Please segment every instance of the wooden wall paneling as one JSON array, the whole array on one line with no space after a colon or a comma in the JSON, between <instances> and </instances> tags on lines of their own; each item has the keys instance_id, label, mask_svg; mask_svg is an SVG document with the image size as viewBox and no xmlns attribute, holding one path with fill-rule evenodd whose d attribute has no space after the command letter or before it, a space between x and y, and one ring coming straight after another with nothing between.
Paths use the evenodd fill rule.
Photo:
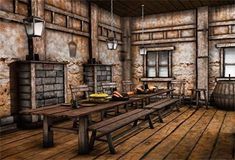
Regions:
<instances>
[{"instance_id":1,"label":"wooden wall paneling","mask_svg":"<svg viewBox=\"0 0 235 160\"><path fill-rule=\"evenodd\" d=\"M51 12L51 24L50 22L46 23L46 28L54 30L58 30L64 32L71 33L83 36L89 37L89 31L87 28L87 23L89 23L89 19L88 18L77 15L74 14L63 10L47 4L45 4L45 9L47 12Z\"/></svg>"}]
</instances>

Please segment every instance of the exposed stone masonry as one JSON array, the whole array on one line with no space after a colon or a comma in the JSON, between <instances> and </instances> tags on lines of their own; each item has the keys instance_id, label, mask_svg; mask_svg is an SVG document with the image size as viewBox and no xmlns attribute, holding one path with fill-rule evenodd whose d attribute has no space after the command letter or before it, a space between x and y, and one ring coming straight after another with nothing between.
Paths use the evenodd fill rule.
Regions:
<instances>
[{"instance_id":1,"label":"exposed stone masonry","mask_svg":"<svg viewBox=\"0 0 235 160\"><path fill-rule=\"evenodd\" d=\"M36 73L32 72L34 70L33 65L32 63L21 63L20 67L19 68L19 90L20 106L23 108L31 108L31 102L32 98L31 94L33 94L31 91L31 84L35 84L35 87L36 107L40 107L64 102L64 68L63 64L35 64L35 72ZM31 82L34 80L34 73L35 75L35 82ZM31 68L31 72L30 71Z\"/></svg>"},{"instance_id":2,"label":"exposed stone masonry","mask_svg":"<svg viewBox=\"0 0 235 160\"><path fill-rule=\"evenodd\" d=\"M92 92L101 92L102 90L101 84L104 82L111 82L112 80L112 65L108 65L96 64L87 64L85 65L84 66L84 82L89 86L89 90Z\"/></svg>"},{"instance_id":3,"label":"exposed stone masonry","mask_svg":"<svg viewBox=\"0 0 235 160\"><path fill-rule=\"evenodd\" d=\"M56 63L28 62L19 63L18 71L19 82L19 89L18 93L19 97L19 110L23 110L28 108L32 109L45 106L52 105L65 102L65 90L64 85L65 87L64 70L64 64L60 63ZM27 122L37 122L41 118L36 116L29 116L23 115L20 120Z\"/></svg>"}]
</instances>

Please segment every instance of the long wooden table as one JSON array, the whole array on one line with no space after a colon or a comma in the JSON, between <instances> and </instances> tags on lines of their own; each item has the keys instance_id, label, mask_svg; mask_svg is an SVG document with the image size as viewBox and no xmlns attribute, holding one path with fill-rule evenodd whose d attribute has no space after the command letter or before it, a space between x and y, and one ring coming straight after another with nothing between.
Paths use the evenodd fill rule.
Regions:
<instances>
[{"instance_id":1,"label":"long wooden table","mask_svg":"<svg viewBox=\"0 0 235 160\"><path fill-rule=\"evenodd\" d=\"M64 117L75 118L79 118L79 128L77 132L78 132L78 150L79 154L85 154L89 153L89 148L88 141L89 143L88 128L88 116L93 113L96 112L100 112L106 110L124 105L127 105L132 103L137 102L150 97L170 92L170 90L160 90L159 92L148 94L144 94L139 96L137 95L136 97L132 97L127 101L112 101L107 103L101 104L97 104L96 106L90 107L82 107L75 109L74 109L69 105L61 104L50 106L34 109L21 112L25 114L39 115L43 115L43 146L45 147L49 147L53 146L53 133L54 127L53 129L52 119L56 117Z\"/></svg>"},{"instance_id":2,"label":"long wooden table","mask_svg":"<svg viewBox=\"0 0 235 160\"><path fill-rule=\"evenodd\" d=\"M148 104L150 103L150 98L152 98L152 97L161 95L166 94L168 96L170 96L170 93L174 91L174 89L159 89L157 92L144 94L139 94L132 96L136 98L141 98L142 102L142 105L143 105L145 104L144 103L143 101L145 101L146 104L145 105ZM143 107L145 106L142 106Z\"/></svg>"}]
</instances>

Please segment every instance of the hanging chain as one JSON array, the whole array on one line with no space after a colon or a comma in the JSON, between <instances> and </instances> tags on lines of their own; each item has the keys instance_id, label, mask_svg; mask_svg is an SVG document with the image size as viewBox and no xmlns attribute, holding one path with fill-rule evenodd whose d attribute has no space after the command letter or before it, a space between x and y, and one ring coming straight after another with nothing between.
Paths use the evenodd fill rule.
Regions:
<instances>
[{"instance_id":1,"label":"hanging chain","mask_svg":"<svg viewBox=\"0 0 235 160\"><path fill-rule=\"evenodd\" d=\"M142 37L143 39L144 31L144 5L142 3L141 7L142 5ZM144 43L142 39L142 46L144 46Z\"/></svg>"},{"instance_id":2,"label":"hanging chain","mask_svg":"<svg viewBox=\"0 0 235 160\"><path fill-rule=\"evenodd\" d=\"M113 21L114 21L113 18L113 0L111 0L111 27L113 36L114 36L114 32Z\"/></svg>"}]
</instances>

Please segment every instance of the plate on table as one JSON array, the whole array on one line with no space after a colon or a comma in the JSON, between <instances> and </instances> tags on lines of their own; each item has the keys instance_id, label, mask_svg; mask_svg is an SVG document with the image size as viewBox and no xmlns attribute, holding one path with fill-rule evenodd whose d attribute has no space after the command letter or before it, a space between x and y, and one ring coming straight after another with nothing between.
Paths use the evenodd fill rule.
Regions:
<instances>
[{"instance_id":1,"label":"plate on table","mask_svg":"<svg viewBox=\"0 0 235 160\"><path fill-rule=\"evenodd\" d=\"M71 104L69 103L63 103L59 105L63 106L71 106Z\"/></svg>"},{"instance_id":2,"label":"plate on table","mask_svg":"<svg viewBox=\"0 0 235 160\"><path fill-rule=\"evenodd\" d=\"M80 105L80 106L85 107L90 107L98 105L94 103L83 103L81 104Z\"/></svg>"}]
</instances>

